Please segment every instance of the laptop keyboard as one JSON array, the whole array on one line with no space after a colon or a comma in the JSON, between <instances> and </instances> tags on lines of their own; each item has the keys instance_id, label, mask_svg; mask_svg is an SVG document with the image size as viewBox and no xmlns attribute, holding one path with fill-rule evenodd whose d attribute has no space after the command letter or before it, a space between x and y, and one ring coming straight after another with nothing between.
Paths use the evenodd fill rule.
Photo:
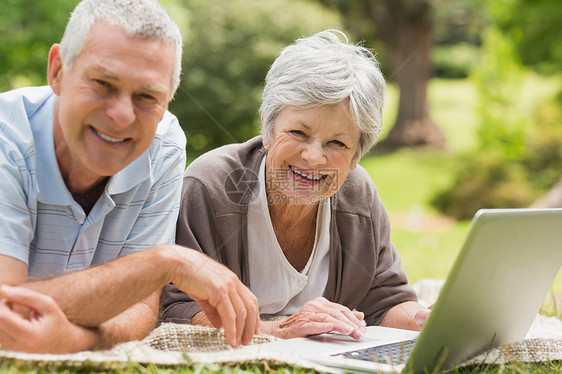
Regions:
<instances>
[{"instance_id":1,"label":"laptop keyboard","mask_svg":"<svg viewBox=\"0 0 562 374\"><path fill-rule=\"evenodd\" d=\"M403 364L406 362L411 350L417 340L413 339L379 346L366 348L333 355L336 356L341 356L349 358L380 363L395 364Z\"/></svg>"}]
</instances>

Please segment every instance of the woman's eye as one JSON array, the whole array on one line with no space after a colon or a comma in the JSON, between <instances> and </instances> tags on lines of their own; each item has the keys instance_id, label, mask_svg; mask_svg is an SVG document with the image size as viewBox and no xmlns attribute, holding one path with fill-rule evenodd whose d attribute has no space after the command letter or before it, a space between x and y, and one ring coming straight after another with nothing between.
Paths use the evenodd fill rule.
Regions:
<instances>
[{"instance_id":1,"label":"woman's eye","mask_svg":"<svg viewBox=\"0 0 562 374\"><path fill-rule=\"evenodd\" d=\"M306 134L301 130L291 130L290 133L296 135L303 136Z\"/></svg>"},{"instance_id":2,"label":"woman's eye","mask_svg":"<svg viewBox=\"0 0 562 374\"><path fill-rule=\"evenodd\" d=\"M346 144L338 140L333 140L332 143L339 147L347 147Z\"/></svg>"}]
</instances>

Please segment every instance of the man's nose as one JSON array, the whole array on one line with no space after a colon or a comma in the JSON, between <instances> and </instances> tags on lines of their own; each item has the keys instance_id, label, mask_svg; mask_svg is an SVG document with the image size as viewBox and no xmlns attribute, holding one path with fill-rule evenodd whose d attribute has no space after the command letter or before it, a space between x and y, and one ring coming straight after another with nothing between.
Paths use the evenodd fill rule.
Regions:
<instances>
[{"instance_id":1,"label":"man's nose","mask_svg":"<svg viewBox=\"0 0 562 374\"><path fill-rule=\"evenodd\" d=\"M135 119L135 113L134 106L131 96L124 94L116 96L108 109L106 113L114 122L117 127L126 127L133 123Z\"/></svg>"}]
</instances>

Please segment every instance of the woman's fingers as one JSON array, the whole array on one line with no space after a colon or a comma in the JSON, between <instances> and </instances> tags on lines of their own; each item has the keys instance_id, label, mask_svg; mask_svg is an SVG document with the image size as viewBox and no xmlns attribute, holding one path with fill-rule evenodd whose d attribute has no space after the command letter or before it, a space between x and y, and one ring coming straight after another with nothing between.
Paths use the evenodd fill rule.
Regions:
<instances>
[{"instance_id":1,"label":"woman's fingers","mask_svg":"<svg viewBox=\"0 0 562 374\"><path fill-rule=\"evenodd\" d=\"M336 324L339 328L338 332L347 334L357 339L361 338L366 333L366 329L363 320L364 315L360 312L352 311L348 308L339 304L331 302L323 298L319 300L320 311L329 315L339 322ZM344 329L342 323L349 325L351 329L349 333L341 331Z\"/></svg>"},{"instance_id":2,"label":"woman's fingers","mask_svg":"<svg viewBox=\"0 0 562 374\"><path fill-rule=\"evenodd\" d=\"M330 302L324 298L317 298L307 303L296 313L280 324L280 333L285 337L303 336L331 332L336 332L350 336L356 339L362 338L366 331L363 321L363 314L359 312L353 311L339 304Z\"/></svg>"}]
</instances>

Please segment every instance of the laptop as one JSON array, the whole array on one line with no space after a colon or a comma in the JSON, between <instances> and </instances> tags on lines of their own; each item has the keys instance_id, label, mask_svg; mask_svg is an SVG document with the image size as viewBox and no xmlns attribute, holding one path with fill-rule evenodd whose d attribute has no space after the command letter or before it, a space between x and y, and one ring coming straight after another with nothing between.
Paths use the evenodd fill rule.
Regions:
<instances>
[{"instance_id":1,"label":"laptop","mask_svg":"<svg viewBox=\"0 0 562 374\"><path fill-rule=\"evenodd\" d=\"M562 209L482 209L475 214L464 243L421 333L405 330L372 326L368 327L366 336L359 340L335 333L277 341L248 347L263 352L282 353L304 358L341 372L398 372L402 371L418 373L447 370L489 349L524 339L562 265ZM390 353L375 353L381 349L390 350Z\"/></svg>"}]
</instances>

